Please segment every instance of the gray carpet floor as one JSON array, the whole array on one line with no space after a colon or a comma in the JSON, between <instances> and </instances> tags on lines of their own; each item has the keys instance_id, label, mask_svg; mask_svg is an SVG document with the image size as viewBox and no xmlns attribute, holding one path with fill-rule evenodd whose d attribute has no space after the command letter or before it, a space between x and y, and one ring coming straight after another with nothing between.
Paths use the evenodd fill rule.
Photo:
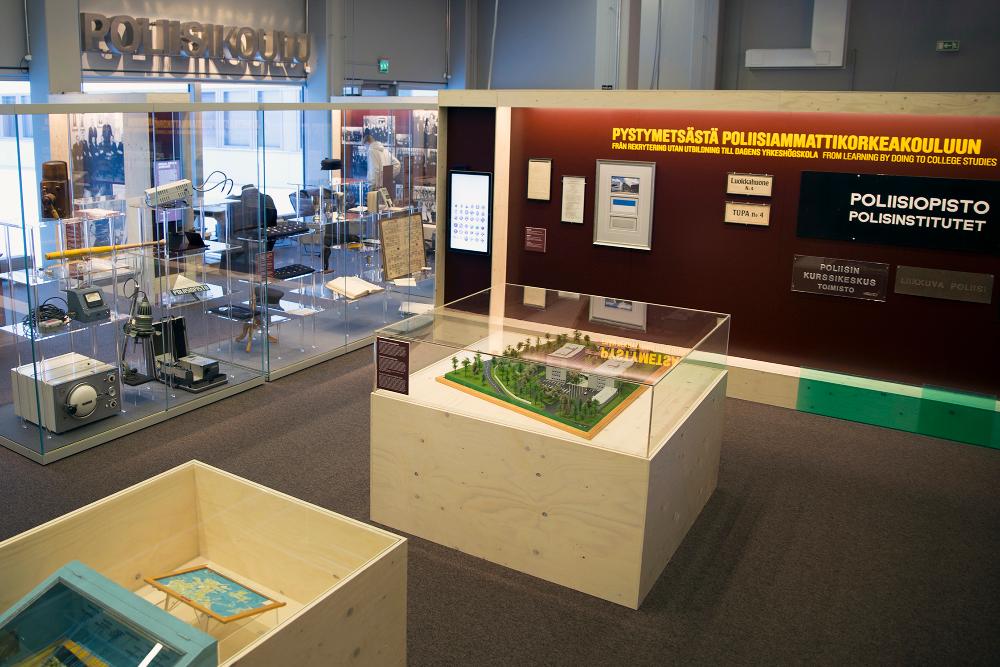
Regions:
<instances>
[{"instance_id":1,"label":"gray carpet floor","mask_svg":"<svg viewBox=\"0 0 1000 667\"><path fill-rule=\"evenodd\" d=\"M640 610L631 611L412 537L409 550L409 661L411 665L625 665L788 663L845 664L998 664L1000 650L1000 452L733 400L728 401L719 487ZM367 348L45 467L0 448L0 540L194 458L351 517L368 521L368 396L372 383L371 355Z\"/></svg>"}]
</instances>

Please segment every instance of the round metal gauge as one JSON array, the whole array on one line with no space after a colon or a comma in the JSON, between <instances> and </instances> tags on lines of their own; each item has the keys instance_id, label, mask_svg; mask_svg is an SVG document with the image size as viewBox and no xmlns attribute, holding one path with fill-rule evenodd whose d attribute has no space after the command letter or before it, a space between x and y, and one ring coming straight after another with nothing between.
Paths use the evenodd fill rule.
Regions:
<instances>
[{"instance_id":1,"label":"round metal gauge","mask_svg":"<svg viewBox=\"0 0 1000 667\"><path fill-rule=\"evenodd\" d=\"M80 384L71 389L66 400L66 406L67 412L77 419L85 419L94 413L98 406L97 400L98 394L94 387L88 384Z\"/></svg>"}]
</instances>

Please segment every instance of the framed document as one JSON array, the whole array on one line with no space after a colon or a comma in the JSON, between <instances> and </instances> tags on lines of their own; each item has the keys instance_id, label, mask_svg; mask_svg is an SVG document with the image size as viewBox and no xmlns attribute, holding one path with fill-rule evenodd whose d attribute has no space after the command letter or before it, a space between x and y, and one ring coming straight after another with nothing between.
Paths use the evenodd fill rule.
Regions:
<instances>
[{"instance_id":1,"label":"framed document","mask_svg":"<svg viewBox=\"0 0 1000 667\"><path fill-rule=\"evenodd\" d=\"M586 178L577 176L562 176L562 194L561 221L576 224L584 224L584 202L586 183Z\"/></svg>"},{"instance_id":2,"label":"framed document","mask_svg":"<svg viewBox=\"0 0 1000 667\"><path fill-rule=\"evenodd\" d=\"M651 250L653 198L655 181L655 162L631 162L608 160L598 160L595 212L594 244L644 250Z\"/></svg>"},{"instance_id":3,"label":"framed document","mask_svg":"<svg viewBox=\"0 0 1000 667\"><path fill-rule=\"evenodd\" d=\"M550 197L552 166L551 159L532 158L528 160L527 200L549 201Z\"/></svg>"}]
</instances>

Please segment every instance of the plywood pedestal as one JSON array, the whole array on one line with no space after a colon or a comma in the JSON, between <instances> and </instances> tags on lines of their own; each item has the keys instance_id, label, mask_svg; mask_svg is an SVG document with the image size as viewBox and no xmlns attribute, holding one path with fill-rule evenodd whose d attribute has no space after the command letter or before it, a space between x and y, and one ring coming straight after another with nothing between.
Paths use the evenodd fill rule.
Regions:
<instances>
[{"instance_id":1,"label":"plywood pedestal","mask_svg":"<svg viewBox=\"0 0 1000 667\"><path fill-rule=\"evenodd\" d=\"M325 667L331 665L405 665L406 640L406 540L197 462L193 461L0 543L0 610L7 608L67 561L78 560L136 594L162 607L164 594L145 583L144 579L194 565L206 565L286 605L242 622L209 625L207 631L218 641L219 665L247 667L285 665ZM199 622L188 605L177 605L173 614L195 626Z\"/></svg>"},{"instance_id":2,"label":"plywood pedestal","mask_svg":"<svg viewBox=\"0 0 1000 667\"><path fill-rule=\"evenodd\" d=\"M371 455L371 519L446 546L632 608L638 608L715 489L717 481L727 377L723 373L702 394L648 459L448 412L440 408L415 403L405 396L379 391L372 394Z\"/></svg>"}]
</instances>

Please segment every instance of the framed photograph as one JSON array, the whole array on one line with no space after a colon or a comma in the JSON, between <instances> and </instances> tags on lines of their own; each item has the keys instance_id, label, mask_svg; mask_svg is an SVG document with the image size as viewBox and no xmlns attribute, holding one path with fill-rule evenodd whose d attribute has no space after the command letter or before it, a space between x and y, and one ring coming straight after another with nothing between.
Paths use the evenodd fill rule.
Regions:
<instances>
[{"instance_id":1,"label":"framed photograph","mask_svg":"<svg viewBox=\"0 0 1000 667\"><path fill-rule=\"evenodd\" d=\"M655 162L632 162L609 160L598 160L595 211L594 244L644 250L651 250L653 198L655 181Z\"/></svg>"},{"instance_id":2,"label":"framed photograph","mask_svg":"<svg viewBox=\"0 0 1000 667\"><path fill-rule=\"evenodd\" d=\"M386 146L393 146L395 137L395 120L393 116L363 116L362 123L362 132L369 130L374 140L379 142Z\"/></svg>"},{"instance_id":3,"label":"framed photograph","mask_svg":"<svg viewBox=\"0 0 1000 667\"><path fill-rule=\"evenodd\" d=\"M634 329L646 330L646 303L607 297L591 296L589 319L593 322L607 323Z\"/></svg>"},{"instance_id":4,"label":"framed photograph","mask_svg":"<svg viewBox=\"0 0 1000 667\"><path fill-rule=\"evenodd\" d=\"M363 132L363 127L354 127L350 126L348 127L343 127L342 131L343 135L343 143L354 145L362 144Z\"/></svg>"},{"instance_id":5,"label":"framed photograph","mask_svg":"<svg viewBox=\"0 0 1000 667\"><path fill-rule=\"evenodd\" d=\"M87 113L70 115L70 132L72 143L72 173L77 176L75 197L80 198L105 197L122 197L125 191L124 128L124 113Z\"/></svg>"}]
</instances>

